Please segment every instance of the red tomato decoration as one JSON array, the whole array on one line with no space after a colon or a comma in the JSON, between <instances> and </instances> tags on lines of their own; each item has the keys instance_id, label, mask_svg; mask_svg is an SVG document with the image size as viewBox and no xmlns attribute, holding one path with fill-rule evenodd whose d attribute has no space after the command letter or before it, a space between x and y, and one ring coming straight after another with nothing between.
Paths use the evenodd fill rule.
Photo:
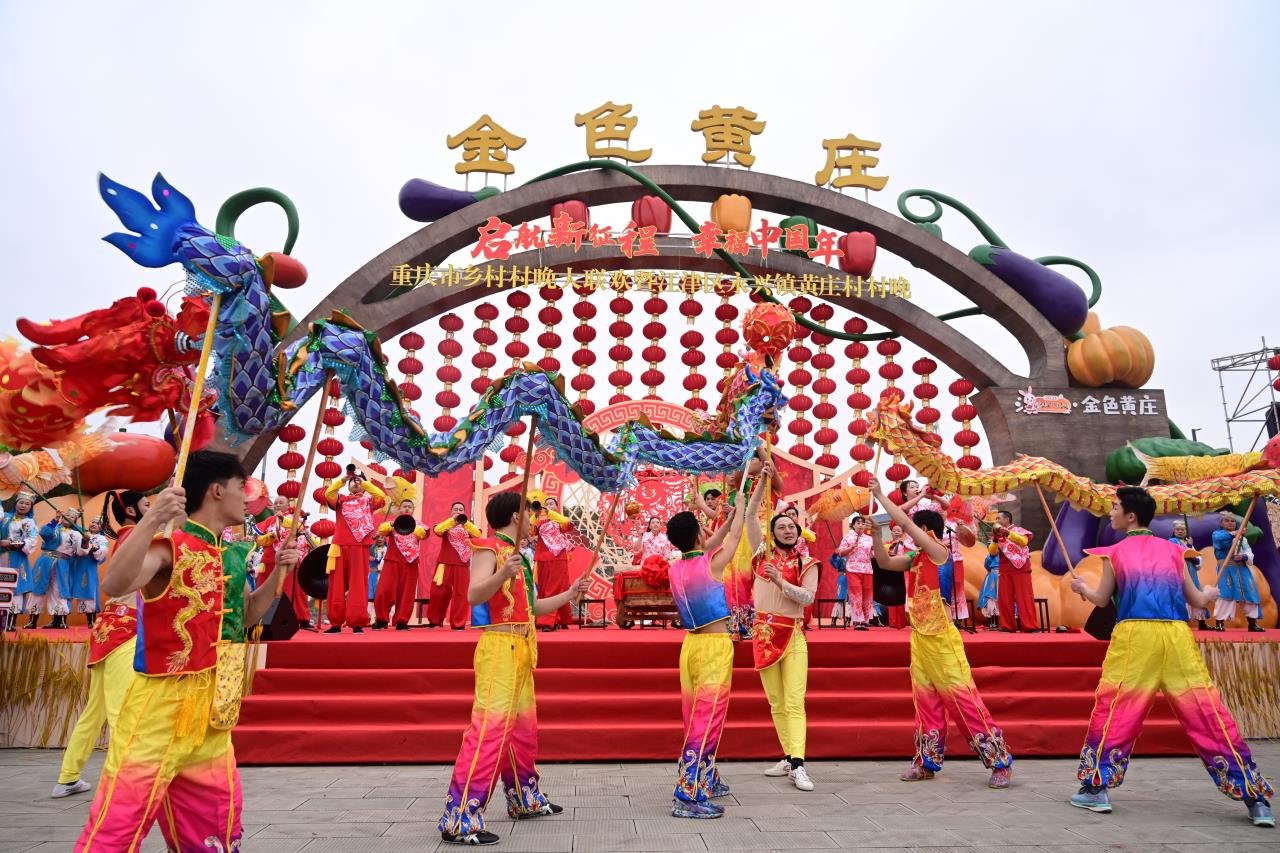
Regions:
<instances>
[{"instance_id":1,"label":"red tomato decoration","mask_svg":"<svg viewBox=\"0 0 1280 853\"><path fill-rule=\"evenodd\" d=\"M851 232L846 234L839 240L838 245L844 255L839 260L839 265L842 271L849 275L854 275L866 278L871 277L876 257L877 245L874 235L868 232Z\"/></svg>"}]
</instances>

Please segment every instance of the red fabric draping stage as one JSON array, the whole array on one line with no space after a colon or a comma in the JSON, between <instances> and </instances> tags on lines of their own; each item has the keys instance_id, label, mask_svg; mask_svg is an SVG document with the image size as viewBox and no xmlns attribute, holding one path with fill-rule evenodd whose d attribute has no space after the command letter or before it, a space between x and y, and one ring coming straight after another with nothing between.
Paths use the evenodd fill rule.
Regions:
<instances>
[{"instance_id":1,"label":"red fabric draping stage","mask_svg":"<svg viewBox=\"0 0 1280 853\"><path fill-rule=\"evenodd\" d=\"M287 643L272 643L234 735L238 758L243 764L390 763L449 762L455 758L473 698L471 661L476 633L419 629L333 637L301 632ZM682 734L678 670L681 630L573 630L540 635L536 682L541 760L674 760ZM978 633L964 638L977 683L1016 756L1067 756L1079 754L1106 645L1081 634L1014 635ZM913 747L913 709L907 668L909 631L809 630L810 656L808 752L810 758L909 758ZM776 759L779 749L758 675L751 668L750 648L742 643L735 656L734 693L720 755L728 759ZM1138 753L1191 755L1190 745L1163 700L1157 700L1138 744ZM956 758L972 757L956 729L951 730L949 753ZM1221 640L1244 644L1252 637L1232 632Z\"/></svg>"}]
</instances>

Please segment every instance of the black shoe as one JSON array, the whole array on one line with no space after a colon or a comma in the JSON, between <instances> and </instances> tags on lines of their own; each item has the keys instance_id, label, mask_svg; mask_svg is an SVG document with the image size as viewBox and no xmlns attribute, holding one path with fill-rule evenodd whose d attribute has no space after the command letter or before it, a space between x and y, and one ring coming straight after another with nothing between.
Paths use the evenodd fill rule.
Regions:
<instances>
[{"instance_id":1,"label":"black shoe","mask_svg":"<svg viewBox=\"0 0 1280 853\"><path fill-rule=\"evenodd\" d=\"M497 844L500 839L498 835L487 831L480 831L467 835L456 835L445 832L441 832L442 841L446 843L475 846L487 846Z\"/></svg>"},{"instance_id":2,"label":"black shoe","mask_svg":"<svg viewBox=\"0 0 1280 853\"><path fill-rule=\"evenodd\" d=\"M340 634L342 630L340 626L332 626L322 633L329 634Z\"/></svg>"},{"instance_id":3,"label":"black shoe","mask_svg":"<svg viewBox=\"0 0 1280 853\"><path fill-rule=\"evenodd\" d=\"M1203 631L1208 631L1209 629L1207 625L1205 620L1201 619L1203 620L1198 620L1197 625L1198 630Z\"/></svg>"},{"instance_id":4,"label":"black shoe","mask_svg":"<svg viewBox=\"0 0 1280 853\"><path fill-rule=\"evenodd\" d=\"M465 626L453 626L450 630L457 631L461 631L465 630Z\"/></svg>"},{"instance_id":5,"label":"black shoe","mask_svg":"<svg viewBox=\"0 0 1280 853\"><path fill-rule=\"evenodd\" d=\"M545 633L549 633L555 630L553 626L543 626L537 629Z\"/></svg>"},{"instance_id":6,"label":"black shoe","mask_svg":"<svg viewBox=\"0 0 1280 853\"><path fill-rule=\"evenodd\" d=\"M1220 619L1212 630L1219 632L1225 632L1225 622Z\"/></svg>"},{"instance_id":7,"label":"black shoe","mask_svg":"<svg viewBox=\"0 0 1280 853\"><path fill-rule=\"evenodd\" d=\"M852 629L859 631L865 631L869 629L866 624L859 623L854 625Z\"/></svg>"},{"instance_id":8,"label":"black shoe","mask_svg":"<svg viewBox=\"0 0 1280 853\"><path fill-rule=\"evenodd\" d=\"M407 631L411 629L407 622L395 622L395 630L400 631Z\"/></svg>"},{"instance_id":9,"label":"black shoe","mask_svg":"<svg viewBox=\"0 0 1280 853\"><path fill-rule=\"evenodd\" d=\"M1250 618L1247 620L1248 628L1247 627L1248 632L1253 632L1260 633L1266 630L1258 625L1256 618Z\"/></svg>"},{"instance_id":10,"label":"black shoe","mask_svg":"<svg viewBox=\"0 0 1280 853\"><path fill-rule=\"evenodd\" d=\"M29 619L24 628L27 629L36 629L39 616L38 614L30 614Z\"/></svg>"},{"instance_id":11,"label":"black shoe","mask_svg":"<svg viewBox=\"0 0 1280 853\"><path fill-rule=\"evenodd\" d=\"M389 623L384 620L378 619L373 622L371 626L372 630L380 630L385 629L389 627Z\"/></svg>"},{"instance_id":12,"label":"black shoe","mask_svg":"<svg viewBox=\"0 0 1280 853\"><path fill-rule=\"evenodd\" d=\"M300 622L299 623L299 628L307 630L313 630L314 626L311 620L305 620Z\"/></svg>"},{"instance_id":13,"label":"black shoe","mask_svg":"<svg viewBox=\"0 0 1280 853\"><path fill-rule=\"evenodd\" d=\"M563 806L548 802L535 811L526 813L508 814L514 820L519 820L558 815L564 812Z\"/></svg>"},{"instance_id":14,"label":"black shoe","mask_svg":"<svg viewBox=\"0 0 1280 853\"><path fill-rule=\"evenodd\" d=\"M91 613L85 613L87 625L91 630L94 626L96 621L97 613Z\"/></svg>"},{"instance_id":15,"label":"black shoe","mask_svg":"<svg viewBox=\"0 0 1280 853\"><path fill-rule=\"evenodd\" d=\"M353 634L361 634L364 632L364 628L360 626L353 626L352 629Z\"/></svg>"}]
</instances>

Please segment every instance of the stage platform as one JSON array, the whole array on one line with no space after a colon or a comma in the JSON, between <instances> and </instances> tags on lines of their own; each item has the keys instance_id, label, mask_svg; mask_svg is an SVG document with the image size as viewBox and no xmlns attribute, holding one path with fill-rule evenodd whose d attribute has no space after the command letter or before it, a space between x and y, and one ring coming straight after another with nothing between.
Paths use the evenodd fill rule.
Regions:
<instances>
[{"instance_id":1,"label":"stage platform","mask_svg":"<svg viewBox=\"0 0 1280 853\"><path fill-rule=\"evenodd\" d=\"M417 629L330 635L301 632L288 642L271 643L234 735L239 760L245 765L453 762L473 699L472 655L477 632ZM682 734L678 665L682 630L574 629L539 635L539 664L535 675L539 718L539 758L548 761L675 760ZM976 682L1016 756L1071 756L1080 748L1107 645L1081 633L1013 635L983 632L963 635ZM867 632L827 628L807 632L810 652L808 758L902 758L913 750L913 707L908 676L909 630L875 629ZM720 753L724 759L769 759L779 752L766 701L746 643L736 649L732 700ZM1198 633L1219 683L1227 670L1275 671L1280 633ZM1138 745L1139 754L1189 755L1192 747L1163 700L1157 700ZM1223 685L1223 692L1247 736L1277 736L1280 732L1262 730L1236 694L1274 704L1273 685ZM954 727L949 736L949 753L960 759L972 755Z\"/></svg>"}]
</instances>

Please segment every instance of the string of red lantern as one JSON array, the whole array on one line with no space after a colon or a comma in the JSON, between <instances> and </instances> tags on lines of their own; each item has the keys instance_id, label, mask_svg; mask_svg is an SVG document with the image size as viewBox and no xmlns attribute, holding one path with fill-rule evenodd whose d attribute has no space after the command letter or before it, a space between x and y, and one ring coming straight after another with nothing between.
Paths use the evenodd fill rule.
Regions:
<instances>
[{"instance_id":1,"label":"string of red lantern","mask_svg":"<svg viewBox=\"0 0 1280 853\"><path fill-rule=\"evenodd\" d=\"M478 371L478 377L472 380L471 387L474 394L483 394L493 382L488 372L497 364L496 356L488 349L498 343L498 335L491 325L499 315L498 307L490 303L481 303L475 310L475 315L481 322L481 326L472 333L473 339L478 345L478 352L472 356L471 363Z\"/></svg>"},{"instance_id":2,"label":"string of red lantern","mask_svg":"<svg viewBox=\"0 0 1280 853\"><path fill-rule=\"evenodd\" d=\"M952 414L953 419L961 424L961 428L954 436L955 443L962 448L962 455L955 462L962 469L976 470L981 467L981 459L973 454L972 450L980 441L980 436L971 429L972 420L977 417L977 409L969 402L968 397L973 391L975 386L971 381L961 378L950 383L948 391L957 397L957 405Z\"/></svg>"},{"instance_id":3,"label":"string of red lantern","mask_svg":"<svg viewBox=\"0 0 1280 853\"><path fill-rule=\"evenodd\" d=\"M323 539L333 535L336 530L334 522L326 517L328 509L325 495L331 482L342 474L342 466L333 459L343 453L344 444L335 437L336 428L345 422L345 417L341 410L331 404L323 413L324 437L317 443L317 451L325 460L316 465L314 474L322 480L322 484L311 495L318 505L320 518L310 526L313 534ZM329 381L329 398L331 402L339 400L341 391L339 380L332 377Z\"/></svg>"},{"instance_id":4,"label":"string of red lantern","mask_svg":"<svg viewBox=\"0 0 1280 853\"><path fill-rule=\"evenodd\" d=\"M453 389L453 384L461 380L461 372L453 361L462 354L462 344L456 338L456 333L462 330L464 324L462 318L456 314L450 313L440 317L439 324L444 333L444 338L440 343L438 351L445 361L436 371L436 377L443 385L442 390L435 395L435 403L441 407L441 415L436 418L433 425L436 432L445 432L450 430L457 424L457 418L450 413L452 409L461 405L461 398ZM414 358L417 367L421 370L421 362ZM405 369L403 359L400 368Z\"/></svg>"},{"instance_id":5,"label":"string of red lantern","mask_svg":"<svg viewBox=\"0 0 1280 853\"><path fill-rule=\"evenodd\" d=\"M650 285L650 295L645 301L643 306L650 319L641 330L649 343L642 352L642 357L647 363L647 368L641 375L640 380L646 387L646 399L660 399L657 389L665 380L665 374L658 368L666 353L660 342L666 335L667 330L660 318L667 309L667 303L661 294L662 280Z\"/></svg>"},{"instance_id":6,"label":"string of red lantern","mask_svg":"<svg viewBox=\"0 0 1280 853\"><path fill-rule=\"evenodd\" d=\"M707 378L699 372L699 367L706 361L706 355L701 350L706 337L695 328L696 321L703 311L703 306L696 296L696 286L689 277L682 280L682 289L686 295L679 305L679 311L686 320L686 330L680 338L680 343L684 350L680 361L689 368L688 375L683 380L683 387L690 395L685 404L686 408L695 411L708 411L708 403L700 396L707 383Z\"/></svg>"},{"instance_id":7,"label":"string of red lantern","mask_svg":"<svg viewBox=\"0 0 1280 853\"><path fill-rule=\"evenodd\" d=\"M938 396L938 388L931 381L931 376L937 369L937 362L930 358L925 357L916 360L912 366L913 372L919 377L919 381L913 390L913 395L921 401L921 408L915 413L915 419L924 426L926 432L933 432L941 415L940 411L931 405L931 401Z\"/></svg>"},{"instance_id":8,"label":"string of red lantern","mask_svg":"<svg viewBox=\"0 0 1280 853\"><path fill-rule=\"evenodd\" d=\"M872 406L872 400L864 391L864 385L870 381L871 375L862 365L862 360L869 355L869 348L864 342L856 341L846 345L845 354L851 361L851 368L846 374L846 381L852 385L853 390L846 400L853 414L848 430L854 437L854 443L850 449L850 455L855 461L856 470L852 480L855 485L865 487L869 485L871 472L866 469L866 465L874 456L874 451L867 439L869 425L865 412ZM855 316L846 321L843 330L855 334L864 334L868 327L866 320Z\"/></svg>"},{"instance_id":9,"label":"string of red lantern","mask_svg":"<svg viewBox=\"0 0 1280 853\"><path fill-rule=\"evenodd\" d=\"M716 386L718 392L723 392L733 369L738 362L738 358L733 349L739 338L736 322L739 312L738 308L731 303L731 298L737 291L734 281L726 278L721 280L715 287L715 293L721 297L721 303L717 306L714 317L721 322L721 328L717 331L715 339L722 347L722 351L717 355L716 362L717 366L722 369L722 375Z\"/></svg>"},{"instance_id":10,"label":"string of red lantern","mask_svg":"<svg viewBox=\"0 0 1280 853\"><path fill-rule=\"evenodd\" d=\"M619 291L610 302L610 309L614 315L614 320L609 327L609 333L614 339L614 344L609 350L609 357L614 363L614 370L608 375L608 380L615 390L609 401L610 405L628 401L630 397L626 394L626 389L633 380L632 374L625 369L626 361L632 357L633 349L625 343L633 331L632 324L627 321L626 316L634 309L631 300Z\"/></svg>"},{"instance_id":11,"label":"string of red lantern","mask_svg":"<svg viewBox=\"0 0 1280 853\"><path fill-rule=\"evenodd\" d=\"M296 478L297 472L305 462L305 458L298 450L298 445L306 436L304 428L296 424L290 423L283 427L278 434L278 438L288 444L285 452L281 454L277 461L278 466L286 472L286 479L277 488L277 494L293 501L299 497L300 485Z\"/></svg>"},{"instance_id":12,"label":"string of red lantern","mask_svg":"<svg viewBox=\"0 0 1280 853\"><path fill-rule=\"evenodd\" d=\"M809 335L809 330L797 324L794 341L787 351L787 357L798 366L787 374L787 381L795 389L788 402L788 406L796 415L787 426L790 433L797 437L797 443L791 446L789 451L793 456L805 460L811 459L814 454L813 448L805 442L805 438L814 428L806 413L812 408L813 400L804 392L814 377L805 366L813 354L803 342ZM791 299L788 308L800 315L807 314L813 306L812 301L803 295Z\"/></svg>"},{"instance_id":13,"label":"string of red lantern","mask_svg":"<svg viewBox=\"0 0 1280 853\"><path fill-rule=\"evenodd\" d=\"M555 304L565 293L557 283L540 287L539 294L546 304L539 310L538 318L544 325L544 329L537 339L538 345L543 348L543 355L537 362L541 369L551 372L557 372L560 368L560 361L554 354L562 344L562 338L555 330L563 318L563 313Z\"/></svg>"},{"instance_id":14,"label":"string of red lantern","mask_svg":"<svg viewBox=\"0 0 1280 853\"><path fill-rule=\"evenodd\" d=\"M902 401L906 396L900 387L896 387L896 382L903 374L903 367L894 361L894 357L901 352L902 344L896 339L881 340L877 345L877 351L885 360L877 372L884 379L886 384L880 395L881 399L893 403ZM893 462L885 472L885 476L890 482L899 483L910 476L910 468L903 462L900 454L894 454Z\"/></svg>"},{"instance_id":15,"label":"string of red lantern","mask_svg":"<svg viewBox=\"0 0 1280 853\"><path fill-rule=\"evenodd\" d=\"M810 363L819 373L812 387L813 392L819 395L819 400L813 409L813 416L819 419L819 428L814 435L814 442L822 447L822 452L815 460L816 465L834 471L839 465L839 458L832 453L832 447L839 437L839 433L828 424L837 414L837 408L829 402L829 395L836 390L836 382L826 375L834 365L834 358L826 348L835 341L832 337L814 332L811 337L818 350ZM834 309L829 303L823 302L816 305L811 312L812 319L822 324L829 322L834 315Z\"/></svg>"},{"instance_id":16,"label":"string of red lantern","mask_svg":"<svg viewBox=\"0 0 1280 853\"><path fill-rule=\"evenodd\" d=\"M512 340L506 344L505 353L513 360L508 372L520 369L523 361L529 354L529 346L521 340L521 336L529 327L529 322L523 315L523 311L531 304L531 298L525 290L513 290L508 295L507 300L514 312L512 317L508 318L505 324L505 328L512 336Z\"/></svg>"},{"instance_id":17,"label":"string of red lantern","mask_svg":"<svg viewBox=\"0 0 1280 853\"><path fill-rule=\"evenodd\" d=\"M1267 365L1269 370L1274 373L1280 374L1280 353L1275 353L1268 358ZM1277 375L1272 381L1272 386L1276 391L1280 391L1280 375Z\"/></svg>"},{"instance_id":18,"label":"string of red lantern","mask_svg":"<svg viewBox=\"0 0 1280 853\"><path fill-rule=\"evenodd\" d=\"M573 332L574 339L579 345L572 358L573 364L578 367L578 374L570 381L570 387L579 393L576 405L584 416L592 414L595 409L595 403L588 398L588 394L595 384L595 379L589 374L589 368L596 363L597 357L591 346L597 336L597 331L591 323L597 313L597 307L590 301L595 288L587 286L584 279L579 279L573 290L578 298L573 309L573 315L579 321Z\"/></svg>"}]
</instances>

